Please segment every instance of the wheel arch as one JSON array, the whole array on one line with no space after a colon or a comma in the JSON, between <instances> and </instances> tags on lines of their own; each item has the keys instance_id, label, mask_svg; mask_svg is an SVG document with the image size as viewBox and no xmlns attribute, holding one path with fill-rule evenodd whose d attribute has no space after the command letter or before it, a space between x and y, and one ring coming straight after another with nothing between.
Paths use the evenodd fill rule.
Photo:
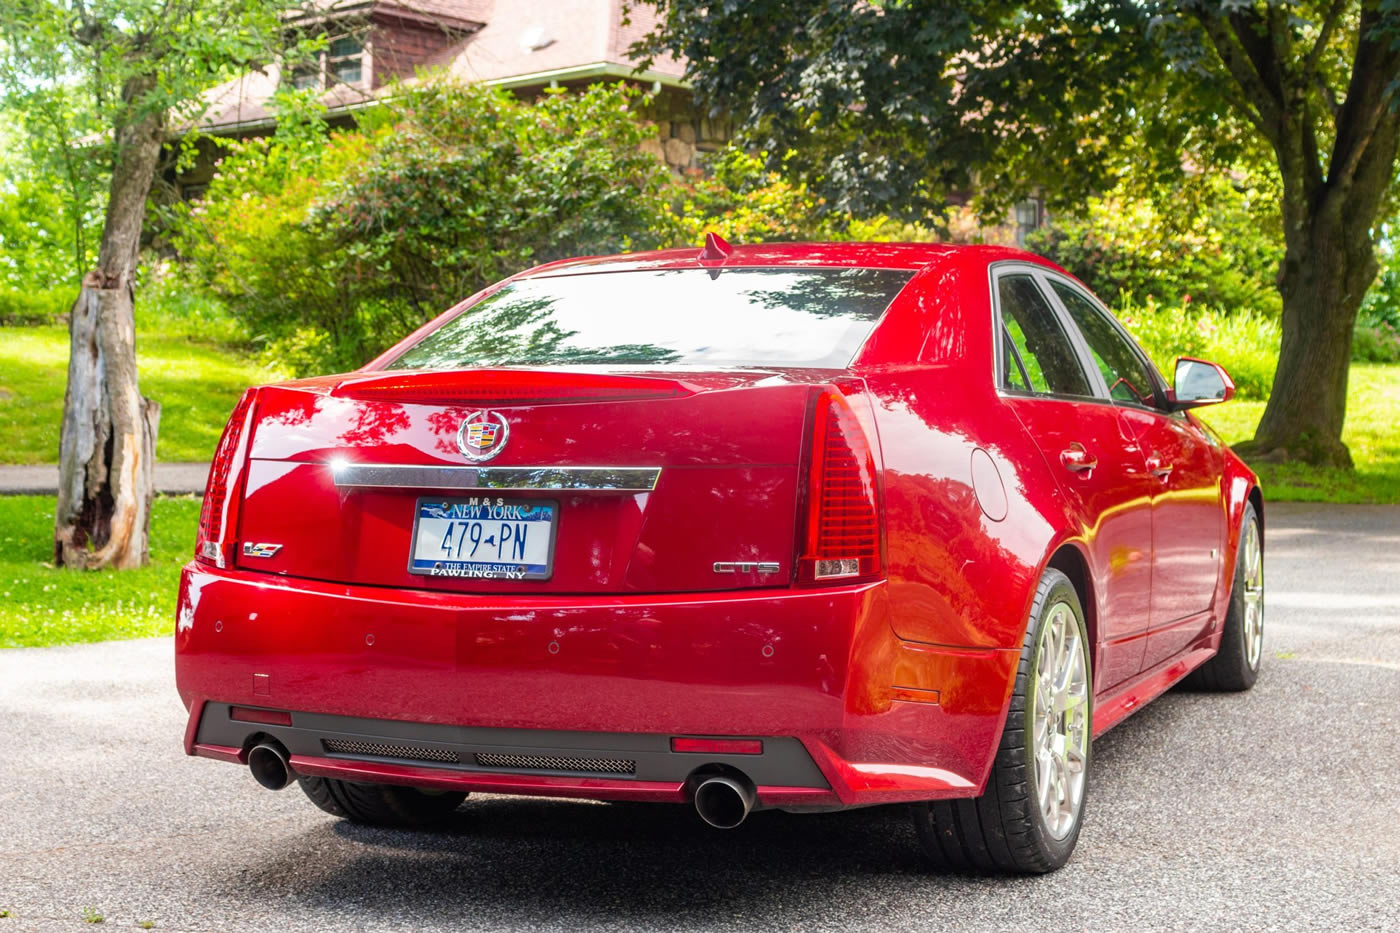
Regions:
<instances>
[{"instance_id":1,"label":"wheel arch","mask_svg":"<svg viewBox=\"0 0 1400 933\"><path fill-rule=\"evenodd\" d=\"M1265 528L1264 499L1258 478L1237 455L1227 451L1222 482L1222 505L1225 517L1224 546L1215 601L1216 606L1228 599L1235 572L1235 566L1246 506L1253 505L1261 530L1261 547L1264 547Z\"/></svg>"},{"instance_id":2,"label":"wheel arch","mask_svg":"<svg viewBox=\"0 0 1400 933\"><path fill-rule=\"evenodd\" d=\"M1045 568L1053 568L1064 574L1071 582L1080 598L1089 637L1093 670L1097 670L1099 647L1098 633L1099 625L1097 598L1087 557L1078 542L1068 541L1060 544L1045 563L1041 571L1042 577Z\"/></svg>"}]
</instances>

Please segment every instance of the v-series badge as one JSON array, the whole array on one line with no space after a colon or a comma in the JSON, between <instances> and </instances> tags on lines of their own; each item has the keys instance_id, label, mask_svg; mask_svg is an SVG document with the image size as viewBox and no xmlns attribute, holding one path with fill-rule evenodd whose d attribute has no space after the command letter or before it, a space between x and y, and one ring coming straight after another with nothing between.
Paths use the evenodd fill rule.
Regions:
<instances>
[{"instance_id":1,"label":"v-series badge","mask_svg":"<svg viewBox=\"0 0 1400 933\"><path fill-rule=\"evenodd\" d=\"M247 557L270 558L276 555L284 546L280 544L270 543L258 543L244 542L242 550L243 555Z\"/></svg>"}]
</instances>

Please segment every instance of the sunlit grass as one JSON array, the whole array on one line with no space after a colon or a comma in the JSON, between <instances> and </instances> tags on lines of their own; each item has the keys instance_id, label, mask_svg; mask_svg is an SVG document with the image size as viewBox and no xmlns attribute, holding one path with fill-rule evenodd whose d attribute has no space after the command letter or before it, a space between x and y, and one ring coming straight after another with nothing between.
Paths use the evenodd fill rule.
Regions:
<instances>
[{"instance_id":1,"label":"sunlit grass","mask_svg":"<svg viewBox=\"0 0 1400 933\"><path fill-rule=\"evenodd\" d=\"M57 569L52 566L54 498L45 496L0 496L0 648L98 641L159 635L172 633L180 566L191 557L201 502L195 498L159 498L154 503L150 529L150 565L139 570L86 572Z\"/></svg>"},{"instance_id":2,"label":"sunlit grass","mask_svg":"<svg viewBox=\"0 0 1400 933\"><path fill-rule=\"evenodd\" d=\"M1348 393L1348 406L1343 438L1351 452L1355 469L1350 471L1293 464L1255 464L1266 500L1400 503L1400 364L1355 363L1351 366ZM1266 406L1264 401L1236 401L1200 410L1200 416L1232 444L1251 439Z\"/></svg>"},{"instance_id":3,"label":"sunlit grass","mask_svg":"<svg viewBox=\"0 0 1400 933\"><path fill-rule=\"evenodd\" d=\"M156 458L165 461L202 461L210 458L230 411L246 386L276 377L234 350L194 337L138 332L137 345L141 393L162 403ZM67 375L69 336L62 326L0 327L0 463L36 464L57 462L60 426Z\"/></svg>"}]
</instances>

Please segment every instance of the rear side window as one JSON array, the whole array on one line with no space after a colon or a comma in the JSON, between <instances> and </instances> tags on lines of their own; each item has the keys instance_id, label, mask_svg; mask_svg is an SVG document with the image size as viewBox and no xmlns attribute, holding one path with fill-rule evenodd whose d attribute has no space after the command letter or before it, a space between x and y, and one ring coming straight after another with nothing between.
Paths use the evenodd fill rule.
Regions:
<instances>
[{"instance_id":1,"label":"rear side window","mask_svg":"<svg viewBox=\"0 0 1400 933\"><path fill-rule=\"evenodd\" d=\"M1145 364L1129 342L1097 306L1075 289L1053 280L1051 285L1082 334L1114 400L1151 407L1156 401L1154 383Z\"/></svg>"},{"instance_id":2,"label":"rear side window","mask_svg":"<svg viewBox=\"0 0 1400 933\"><path fill-rule=\"evenodd\" d=\"M1007 330L1003 327L1002 333L1004 366L1003 385L1008 388L1017 389L1023 391L1031 391L1031 387L1029 377L1020 361L1018 352ZM1042 385L1044 381L1037 369L1038 380ZM1025 341L1022 335L1022 343Z\"/></svg>"},{"instance_id":3,"label":"rear side window","mask_svg":"<svg viewBox=\"0 0 1400 933\"><path fill-rule=\"evenodd\" d=\"M1036 393L1087 397L1092 395L1087 378L1070 341L1049 303L1030 274L1008 274L997 279L999 313L1004 330L1005 357L1001 379L1004 387L1019 388L1024 384Z\"/></svg>"},{"instance_id":4,"label":"rear side window","mask_svg":"<svg viewBox=\"0 0 1400 933\"><path fill-rule=\"evenodd\" d=\"M913 276L908 270L753 268L715 270L698 268L583 274L523 279L506 287L453 318L397 357L392 368L421 369L503 366L618 364L843 368L849 364L895 296Z\"/></svg>"}]
</instances>

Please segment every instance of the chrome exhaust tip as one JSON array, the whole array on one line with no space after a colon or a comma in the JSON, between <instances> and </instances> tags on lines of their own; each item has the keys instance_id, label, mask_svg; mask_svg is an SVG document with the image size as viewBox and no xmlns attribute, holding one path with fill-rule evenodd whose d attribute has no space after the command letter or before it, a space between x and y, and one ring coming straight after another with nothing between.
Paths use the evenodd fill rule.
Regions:
<instances>
[{"instance_id":1,"label":"chrome exhaust tip","mask_svg":"<svg viewBox=\"0 0 1400 933\"><path fill-rule=\"evenodd\" d=\"M694 791L694 805L697 813L708 825L720 829L732 829L740 825L746 818L756 802L756 794L753 785L745 779L722 775L715 775L702 779Z\"/></svg>"},{"instance_id":2,"label":"chrome exhaust tip","mask_svg":"<svg viewBox=\"0 0 1400 933\"><path fill-rule=\"evenodd\" d=\"M286 752L280 745L264 742L253 747L248 754L248 766L255 780L263 787L270 790L281 790L290 785L295 779L295 773L289 764Z\"/></svg>"}]
</instances>

